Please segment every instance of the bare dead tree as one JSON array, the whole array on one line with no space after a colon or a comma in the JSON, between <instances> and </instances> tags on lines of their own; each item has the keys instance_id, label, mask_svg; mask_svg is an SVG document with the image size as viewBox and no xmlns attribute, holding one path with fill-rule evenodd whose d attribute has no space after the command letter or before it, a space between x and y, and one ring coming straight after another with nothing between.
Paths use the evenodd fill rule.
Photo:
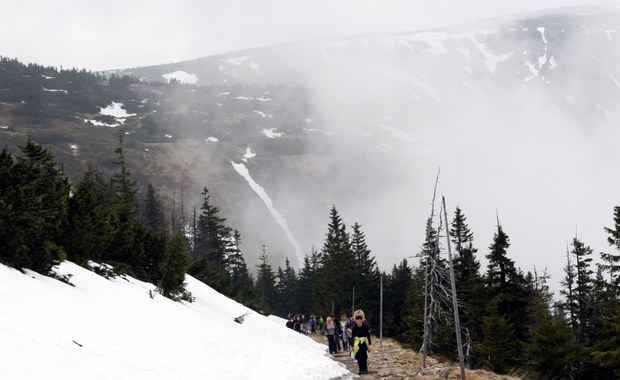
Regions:
<instances>
[{"instance_id":1,"label":"bare dead tree","mask_svg":"<svg viewBox=\"0 0 620 380\"><path fill-rule=\"evenodd\" d=\"M444 319L447 324L451 324L449 315L443 311L449 309L448 305L451 298L449 293L444 285L446 282L446 270L441 264L439 239L443 221L441 213L439 217L439 226L437 230L433 230L434 210L437 186L439 178L439 171L436 179L431 212L431 216L427 219L426 234L426 247L422 253L424 264L425 278L424 301L424 328L423 343L421 350L423 354L422 367L426 368L426 357L430 352L433 335L437 331L439 324L439 319Z\"/></svg>"},{"instance_id":2,"label":"bare dead tree","mask_svg":"<svg viewBox=\"0 0 620 380\"><path fill-rule=\"evenodd\" d=\"M442 196L442 207L444 212L447 244L449 263L449 268L451 288L451 293L453 304L452 304L454 316L455 330L459 360L461 380L466 380L465 369L461 336L461 332L456 288L453 264L450 241L450 236L448 228L449 223L448 222L447 213L445 203L445 197Z\"/></svg>"},{"instance_id":3,"label":"bare dead tree","mask_svg":"<svg viewBox=\"0 0 620 380\"><path fill-rule=\"evenodd\" d=\"M423 355L422 364L422 368L426 368L426 357L430 347L430 331L428 322L429 316L428 297L429 281L429 274L428 261L425 259L425 278L424 301L424 320L423 343L421 349ZM427 221L426 232L426 241L430 240L431 227L434 216L434 211L435 201L440 172L440 169L438 169L433 193L433 197L431 205L431 214Z\"/></svg>"},{"instance_id":4,"label":"bare dead tree","mask_svg":"<svg viewBox=\"0 0 620 380\"><path fill-rule=\"evenodd\" d=\"M183 187L181 187L180 194L180 199L177 204L176 195L177 197L176 190L173 196L171 214L170 218L171 224L173 230L177 230L185 227L186 222L184 206L184 202Z\"/></svg>"}]
</instances>

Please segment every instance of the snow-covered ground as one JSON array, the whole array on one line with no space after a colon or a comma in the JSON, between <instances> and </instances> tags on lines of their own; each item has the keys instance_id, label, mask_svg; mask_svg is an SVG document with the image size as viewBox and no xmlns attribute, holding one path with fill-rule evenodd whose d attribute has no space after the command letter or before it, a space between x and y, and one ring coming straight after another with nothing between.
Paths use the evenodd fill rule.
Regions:
<instances>
[{"instance_id":1,"label":"snow-covered ground","mask_svg":"<svg viewBox=\"0 0 620 380\"><path fill-rule=\"evenodd\" d=\"M330 379L353 376L347 370L328 356L324 346L285 327L283 319L264 316L220 294L188 275L187 286L195 298L194 303L174 302L154 293L155 286L128 277L109 280L70 262L64 262L55 271L61 275L72 274L70 281L74 286L28 271L24 274L0 264L0 379L23 380L38 379L81 380L112 379L116 380L266 379ZM242 324L233 319L247 313Z\"/></svg>"}]
</instances>

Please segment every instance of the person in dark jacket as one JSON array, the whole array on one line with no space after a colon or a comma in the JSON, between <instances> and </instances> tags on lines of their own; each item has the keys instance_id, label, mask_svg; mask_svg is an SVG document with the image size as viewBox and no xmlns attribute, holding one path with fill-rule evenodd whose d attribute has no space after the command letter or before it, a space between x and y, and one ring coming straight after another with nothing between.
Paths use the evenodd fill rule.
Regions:
<instances>
[{"instance_id":1,"label":"person in dark jacket","mask_svg":"<svg viewBox=\"0 0 620 380\"><path fill-rule=\"evenodd\" d=\"M341 344L340 344L343 333L342 327L340 323L336 318L334 314L331 314L330 317L332 320L336 325L336 335L337 351L340 352L341 350Z\"/></svg>"},{"instance_id":2,"label":"person in dark jacket","mask_svg":"<svg viewBox=\"0 0 620 380\"><path fill-rule=\"evenodd\" d=\"M368 357L368 352L370 352L371 341L370 330L367 323L364 323L364 318L360 315L356 315L355 320L355 325L351 329L351 334L353 338L353 351L359 367L359 374L368 374L368 369L367 361Z\"/></svg>"}]
</instances>

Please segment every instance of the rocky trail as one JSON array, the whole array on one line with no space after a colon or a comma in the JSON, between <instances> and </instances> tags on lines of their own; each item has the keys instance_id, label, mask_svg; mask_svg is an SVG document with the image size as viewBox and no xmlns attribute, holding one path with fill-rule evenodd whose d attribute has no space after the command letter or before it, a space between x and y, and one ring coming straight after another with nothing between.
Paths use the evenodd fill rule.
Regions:
<instances>
[{"instance_id":1,"label":"rocky trail","mask_svg":"<svg viewBox=\"0 0 620 380\"><path fill-rule=\"evenodd\" d=\"M460 371L458 363L441 362L431 356L426 358L426 368L422 368L422 355L411 349L402 347L399 343L392 339L384 338L381 345L377 337L373 337L373 343L368 361L369 374L357 375L358 371L357 363L353 361L347 352L332 355L333 360L340 362L357 378L361 380L390 380L413 379L460 379ZM466 370L466 379L489 380L518 380L521 378L505 375L500 375L482 370ZM325 345L327 352L327 338L319 334L308 336L318 342Z\"/></svg>"}]
</instances>

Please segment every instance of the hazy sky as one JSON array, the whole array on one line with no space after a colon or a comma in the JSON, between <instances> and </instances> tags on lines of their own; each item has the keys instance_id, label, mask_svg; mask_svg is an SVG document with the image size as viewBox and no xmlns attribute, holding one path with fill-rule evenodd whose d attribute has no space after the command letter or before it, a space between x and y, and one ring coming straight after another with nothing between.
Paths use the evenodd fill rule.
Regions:
<instances>
[{"instance_id":1,"label":"hazy sky","mask_svg":"<svg viewBox=\"0 0 620 380\"><path fill-rule=\"evenodd\" d=\"M0 0L0 55L28 62L67 68L75 67L96 70L152 65L181 61L219 53L289 41L365 33L417 30L521 12L556 7L603 3L607 0L353 0L168 0L108 0L104 1L84 0Z\"/></svg>"}]
</instances>

